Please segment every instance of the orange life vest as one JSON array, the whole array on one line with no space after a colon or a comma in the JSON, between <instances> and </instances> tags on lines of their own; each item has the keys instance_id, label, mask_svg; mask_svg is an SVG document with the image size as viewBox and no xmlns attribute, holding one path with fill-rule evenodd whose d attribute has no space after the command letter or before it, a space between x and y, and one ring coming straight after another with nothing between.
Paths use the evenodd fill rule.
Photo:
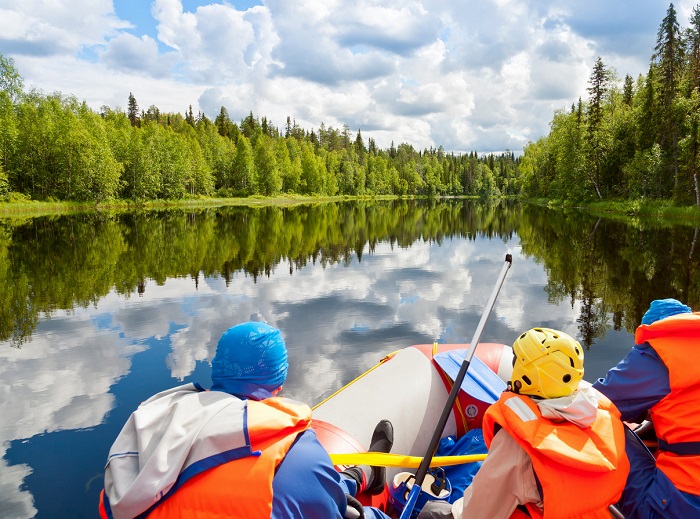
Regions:
<instances>
[{"instance_id":1,"label":"orange life vest","mask_svg":"<svg viewBox=\"0 0 700 519\"><path fill-rule=\"evenodd\" d=\"M678 489L696 495L700 495L700 413L698 407L700 400L700 363L696 357L700 351L700 313L686 313L669 317L637 328L634 339L637 344L649 343L658 354L668 369L671 392L649 410L659 442L656 466L667 475Z\"/></svg>"},{"instance_id":2,"label":"orange life vest","mask_svg":"<svg viewBox=\"0 0 700 519\"><path fill-rule=\"evenodd\" d=\"M170 497L161 503L148 515L149 519L257 519L270 518L272 511L272 482L277 465L282 461L298 434L309 427L311 420L311 410L307 405L293 404L282 398L275 397L260 401L248 401L247 427L252 449L262 452L260 456L249 456L219 465L191 478ZM104 519L109 519L104 505L104 490L100 497L100 516Z\"/></svg>"},{"instance_id":3,"label":"orange life vest","mask_svg":"<svg viewBox=\"0 0 700 519\"><path fill-rule=\"evenodd\" d=\"M543 417L537 405L530 397L505 391L498 401L491 406L484 417L484 437L487 447L491 444L497 424L515 439L530 457L537 478L541 484L544 512L532 503L526 505L532 517L557 518L609 518L608 506L619 501L629 470L629 463L624 450L625 440L623 427L618 409L601 394L599 399L597 417L589 428L582 428L568 421L556 422Z\"/></svg>"}]
</instances>

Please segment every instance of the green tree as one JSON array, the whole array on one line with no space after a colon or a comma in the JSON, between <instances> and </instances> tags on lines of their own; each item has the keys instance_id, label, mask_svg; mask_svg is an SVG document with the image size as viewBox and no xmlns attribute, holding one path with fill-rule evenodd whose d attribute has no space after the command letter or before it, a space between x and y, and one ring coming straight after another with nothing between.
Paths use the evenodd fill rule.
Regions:
<instances>
[{"instance_id":1,"label":"green tree","mask_svg":"<svg viewBox=\"0 0 700 519\"><path fill-rule=\"evenodd\" d=\"M194 117L192 105L190 104L187 111L186 110L185 118L185 122L190 125L194 127L195 125L195 117Z\"/></svg>"},{"instance_id":2,"label":"green tree","mask_svg":"<svg viewBox=\"0 0 700 519\"><path fill-rule=\"evenodd\" d=\"M302 193L307 194L320 194L323 190L323 180L319 162L314 152L312 144L301 141L301 177L300 188Z\"/></svg>"},{"instance_id":3,"label":"green tree","mask_svg":"<svg viewBox=\"0 0 700 519\"><path fill-rule=\"evenodd\" d=\"M686 97L690 95L693 89L700 87L700 5L693 8L690 20L690 26L687 30L685 41L685 55L687 59Z\"/></svg>"},{"instance_id":4,"label":"green tree","mask_svg":"<svg viewBox=\"0 0 700 519\"><path fill-rule=\"evenodd\" d=\"M646 78L640 78L640 94L641 98L637 126L637 140L639 148L646 150L650 149L656 142L659 131L658 103L657 99L655 75L655 67L651 64ZM656 183L656 178L651 180Z\"/></svg>"},{"instance_id":5,"label":"green tree","mask_svg":"<svg viewBox=\"0 0 700 519\"><path fill-rule=\"evenodd\" d=\"M11 58L6 58L0 53L0 92L6 92L12 103L17 102L23 93L24 80L23 79L15 67L14 60Z\"/></svg>"},{"instance_id":6,"label":"green tree","mask_svg":"<svg viewBox=\"0 0 700 519\"><path fill-rule=\"evenodd\" d=\"M63 120L68 126L61 130L63 141L58 147L64 154L63 174L68 177L66 184L68 192L60 198L101 202L111 200L118 196L123 165L116 160L109 144L103 119L89 109L85 103L78 105L73 99L71 104L64 109Z\"/></svg>"},{"instance_id":7,"label":"green tree","mask_svg":"<svg viewBox=\"0 0 700 519\"><path fill-rule=\"evenodd\" d=\"M239 136L236 148L236 156L233 165L233 188L235 193L244 196L248 196L257 193L257 182L252 147L248 138L244 134Z\"/></svg>"},{"instance_id":8,"label":"green tree","mask_svg":"<svg viewBox=\"0 0 700 519\"><path fill-rule=\"evenodd\" d=\"M297 193L301 192L301 185L300 187L302 173L301 158L301 149L296 139L292 137L283 139L285 140L283 141L287 148L289 157L290 165L289 170L282 169L283 191L287 193Z\"/></svg>"},{"instance_id":9,"label":"green tree","mask_svg":"<svg viewBox=\"0 0 700 519\"><path fill-rule=\"evenodd\" d=\"M365 157L366 151L360 129L358 130L356 138L354 143L355 153L357 157L359 164L364 165L365 163Z\"/></svg>"},{"instance_id":10,"label":"green tree","mask_svg":"<svg viewBox=\"0 0 700 519\"><path fill-rule=\"evenodd\" d=\"M238 132L238 127L230 120L229 115L227 109L223 106L221 106L220 111L215 120L215 124L218 132L222 137L227 137L235 142L237 138Z\"/></svg>"},{"instance_id":11,"label":"green tree","mask_svg":"<svg viewBox=\"0 0 700 519\"><path fill-rule=\"evenodd\" d=\"M290 182L288 182L292 174L292 163L287 145L286 138L278 138L273 141L274 153L280 176L280 190L285 192L289 191L289 186Z\"/></svg>"},{"instance_id":12,"label":"green tree","mask_svg":"<svg viewBox=\"0 0 700 519\"><path fill-rule=\"evenodd\" d=\"M633 81L631 76L628 73L625 77L623 89L623 101L626 105L631 106L633 98L634 90Z\"/></svg>"},{"instance_id":13,"label":"green tree","mask_svg":"<svg viewBox=\"0 0 700 519\"><path fill-rule=\"evenodd\" d=\"M11 166L11 162L15 153L18 137L17 118L11 97L8 92L4 90L0 92L0 165L4 170L5 179L7 180L6 172Z\"/></svg>"},{"instance_id":14,"label":"green tree","mask_svg":"<svg viewBox=\"0 0 700 519\"><path fill-rule=\"evenodd\" d=\"M254 149L254 162L256 171L258 186L258 192L266 196L271 196L279 193L282 187L282 180L273 148L272 138L265 134L257 140Z\"/></svg>"},{"instance_id":15,"label":"green tree","mask_svg":"<svg viewBox=\"0 0 700 519\"><path fill-rule=\"evenodd\" d=\"M218 127L207 119L202 119L196 123L196 133L200 151L203 155L206 161L206 167L211 171L214 181L214 188L218 189L222 187L232 187L228 184L231 169L235 154L235 148L233 142L228 137L220 135ZM200 178L204 180L207 174Z\"/></svg>"},{"instance_id":16,"label":"green tree","mask_svg":"<svg viewBox=\"0 0 700 519\"><path fill-rule=\"evenodd\" d=\"M127 114L132 126L140 126L139 111L139 107L135 98L133 94L130 91L128 99L128 103Z\"/></svg>"},{"instance_id":17,"label":"green tree","mask_svg":"<svg viewBox=\"0 0 700 519\"><path fill-rule=\"evenodd\" d=\"M700 183L698 177L698 171L700 168L700 89L694 88L689 98L686 98L681 101L687 114L686 121L687 128L684 132L685 136L680 142L680 155L683 165L681 169L682 179L682 190L687 196L678 198L683 202L693 203L700 209Z\"/></svg>"},{"instance_id":18,"label":"green tree","mask_svg":"<svg viewBox=\"0 0 700 519\"><path fill-rule=\"evenodd\" d=\"M658 66L661 89L660 103L661 117L660 146L666 157L672 181L673 192L677 194L678 184L678 142L679 138L680 114L676 103L675 103L683 57L683 50L680 38L680 31L675 8L671 2L658 31L655 52L653 57Z\"/></svg>"},{"instance_id":19,"label":"green tree","mask_svg":"<svg viewBox=\"0 0 700 519\"><path fill-rule=\"evenodd\" d=\"M4 169L0 163L0 199L6 196L9 190L9 183L7 175L5 173Z\"/></svg>"},{"instance_id":20,"label":"green tree","mask_svg":"<svg viewBox=\"0 0 700 519\"><path fill-rule=\"evenodd\" d=\"M602 127L604 107L604 98L608 89L609 73L604 64L601 57L598 57L592 71L587 90L589 94L589 101L587 117L588 127L587 133L588 155L588 165L586 172L598 198L602 199L601 185L603 181L601 174L603 157L605 150L604 136L602 134Z\"/></svg>"}]
</instances>

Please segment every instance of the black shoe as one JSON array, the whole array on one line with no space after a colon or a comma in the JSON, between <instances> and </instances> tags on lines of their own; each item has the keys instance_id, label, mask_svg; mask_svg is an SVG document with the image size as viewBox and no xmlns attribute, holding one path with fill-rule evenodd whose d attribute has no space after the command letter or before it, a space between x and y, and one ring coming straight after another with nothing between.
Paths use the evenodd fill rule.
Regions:
<instances>
[{"instance_id":1,"label":"black shoe","mask_svg":"<svg viewBox=\"0 0 700 519\"><path fill-rule=\"evenodd\" d=\"M394 437L393 425L387 420L381 420L377 425L373 433L368 452L372 452L389 453L393 445ZM386 473L385 467L379 467L371 466L372 471L370 479L367 484L366 492L372 495L377 495L382 493L385 487Z\"/></svg>"},{"instance_id":2,"label":"black shoe","mask_svg":"<svg viewBox=\"0 0 700 519\"><path fill-rule=\"evenodd\" d=\"M393 445L394 437L394 433L393 426L389 420L381 420L377 425L373 433L368 452L372 452L389 453Z\"/></svg>"}]
</instances>

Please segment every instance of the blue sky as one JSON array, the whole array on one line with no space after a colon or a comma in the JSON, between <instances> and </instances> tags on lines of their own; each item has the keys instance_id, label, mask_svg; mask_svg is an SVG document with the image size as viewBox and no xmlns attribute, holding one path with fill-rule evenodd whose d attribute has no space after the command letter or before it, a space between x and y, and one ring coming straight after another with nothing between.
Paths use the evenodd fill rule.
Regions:
<instances>
[{"instance_id":1,"label":"blue sky","mask_svg":"<svg viewBox=\"0 0 700 519\"><path fill-rule=\"evenodd\" d=\"M71 94L98 110L102 105L125 108L130 91L144 110L154 104L163 111L184 112L189 105L213 119L223 105L237 122L251 111L282 128L288 115L305 129L344 125L374 139L380 147L406 142L420 149L442 145L448 152L521 150L526 143L547 133L554 110L569 108L580 96L584 98L592 67L598 56L622 78L647 73L659 26L670 4L659 0L486 0L467 3L448 0L245 0L218 2L199 0L74 0L66 3L47 0L0 0L0 54L13 58L28 87ZM681 26L685 27L695 2L686 0L674 3Z\"/></svg>"}]
</instances>

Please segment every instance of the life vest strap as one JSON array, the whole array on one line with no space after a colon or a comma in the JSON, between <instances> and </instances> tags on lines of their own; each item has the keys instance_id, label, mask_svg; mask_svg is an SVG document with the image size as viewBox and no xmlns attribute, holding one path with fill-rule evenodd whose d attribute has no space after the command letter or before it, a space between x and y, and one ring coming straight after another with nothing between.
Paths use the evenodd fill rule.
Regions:
<instances>
[{"instance_id":1,"label":"life vest strap","mask_svg":"<svg viewBox=\"0 0 700 519\"><path fill-rule=\"evenodd\" d=\"M659 438L658 441L658 449L664 451L681 456L685 456L700 455L700 442L681 442L669 443Z\"/></svg>"}]
</instances>

